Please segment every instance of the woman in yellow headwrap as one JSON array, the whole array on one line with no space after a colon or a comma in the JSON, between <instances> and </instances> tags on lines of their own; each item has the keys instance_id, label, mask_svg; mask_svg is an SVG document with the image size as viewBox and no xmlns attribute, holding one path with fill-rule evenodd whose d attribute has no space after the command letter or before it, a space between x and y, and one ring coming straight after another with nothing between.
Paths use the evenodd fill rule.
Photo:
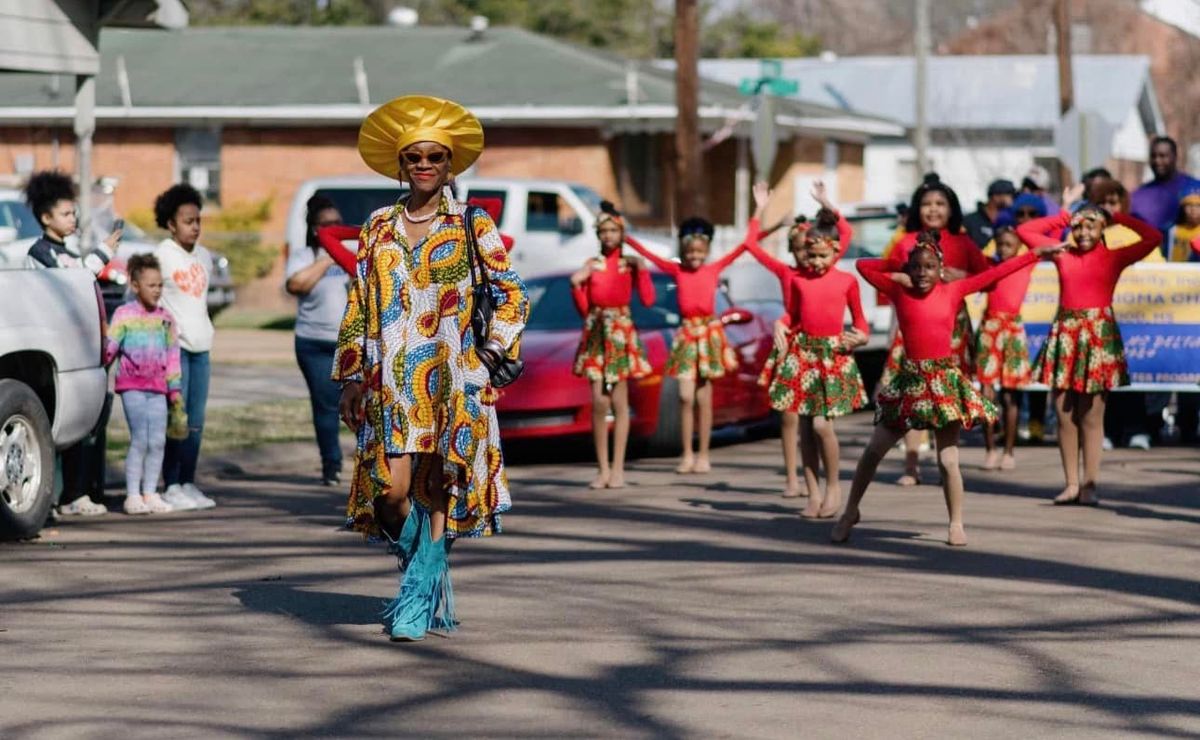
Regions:
<instances>
[{"instance_id":1,"label":"woman in yellow headwrap","mask_svg":"<svg viewBox=\"0 0 1200 740\"><path fill-rule=\"evenodd\" d=\"M357 530L388 539L399 558L403 574L398 595L385 614L385 625L394 640L420 640L430 628L455 628L447 553L454 538L489 535L500 530L500 514L511 508L488 370L515 353L529 311L525 286L512 269L495 224L485 211L455 201L447 182L471 165L483 150L483 131L476 117L456 103L427 96L404 96L381 106L363 122L358 151L371 169L409 184L411 191L396 204L374 212L362 229L353 279L338 341L333 377L343 383L340 415L357 434L357 455L347 515ZM466 229L471 229L496 306L485 346L476 346L470 320L473 311L472 260Z\"/></svg>"}]
</instances>

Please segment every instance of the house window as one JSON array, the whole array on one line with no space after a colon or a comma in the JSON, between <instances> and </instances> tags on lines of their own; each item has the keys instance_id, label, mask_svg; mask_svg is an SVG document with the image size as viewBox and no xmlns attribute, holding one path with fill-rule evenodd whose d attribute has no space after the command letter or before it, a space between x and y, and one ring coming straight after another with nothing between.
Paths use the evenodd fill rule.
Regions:
<instances>
[{"instance_id":1,"label":"house window","mask_svg":"<svg viewBox=\"0 0 1200 740\"><path fill-rule=\"evenodd\" d=\"M220 164L221 130L213 128L181 128L176 130L176 153L180 178L198 190L207 202L220 205Z\"/></svg>"}]
</instances>

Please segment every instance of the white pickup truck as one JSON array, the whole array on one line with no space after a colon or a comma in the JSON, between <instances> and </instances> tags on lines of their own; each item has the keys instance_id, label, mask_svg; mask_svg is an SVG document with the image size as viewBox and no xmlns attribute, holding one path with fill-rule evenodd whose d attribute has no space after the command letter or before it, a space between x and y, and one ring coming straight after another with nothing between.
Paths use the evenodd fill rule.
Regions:
<instances>
[{"instance_id":1,"label":"white pickup truck","mask_svg":"<svg viewBox=\"0 0 1200 740\"><path fill-rule=\"evenodd\" d=\"M102 363L104 322L102 298L95 277L86 269L0 269L0 292L3 308L0 312L0 540L32 537L41 529L53 503L55 454L92 433L100 418L107 391L107 375Z\"/></svg>"},{"instance_id":2,"label":"white pickup truck","mask_svg":"<svg viewBox=\"0 0 1200 740\"><path fill-rule=\"evenodd\" d=\"M511 178L482 178L464 177L456 180L458 199L487 202L499 212L497 226L501 232L513 238L515 244L511 256L514 268L524 277L577 269L599 249L594 231L595 215L601 204L601 197L589 187L564 181ZM336 204L344 222L359 225L376 209L396 202L407 187L378 175L315 178L304 182L294 195L289 215L287 237L289 249L302 247L305 243L305 211L307 199L318 194L328 197ZM649 248L668 259L675 256L673 248L660 240L640 234L634 228L632 232Z\"/></svg>"}]
</instances>

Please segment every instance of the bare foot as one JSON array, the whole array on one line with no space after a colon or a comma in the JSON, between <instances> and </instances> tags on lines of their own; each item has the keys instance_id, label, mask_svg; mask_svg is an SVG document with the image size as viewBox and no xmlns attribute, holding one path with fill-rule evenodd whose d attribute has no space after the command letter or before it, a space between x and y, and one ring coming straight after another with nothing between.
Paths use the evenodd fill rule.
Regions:
<instances>
[{"instance_id":1,"label":"bare foot","mask_svg":"<svg viewBox=\"0 0 1200 740\"><path fill-rule=\"evenodd\" d=\"M593 481L593 482L589 484L589 488L594 489L602 489L608 486L610 478L610 472L606 470L601 470Z\"/></svg>"},{"instance_id":2,"label":"bare foot","mask_svg":"<svg viewBox=\"0 0 1200 740\"><path fill-rule=\"evenodd\" d=\"M847 511L837 523L831 533L831 542L838 544L844 543L848 541L852 528L860 521L861 517L859 512L855 511L852 516Z\"/></svg>"},{"instance_id":3,"label":"bare foot","mask_svg":"<svg viewBox=\"0 0 1200 740\"><path fill-rule=\"evenodd\" d=\"M951 546L967 546L967 539L964 528L962 524L951 524L948 529L947 544Z\"/></svg>"},{"instance_id":4,"label":"bare foot","mask_svg":"<svg viewBox=\"0 0 1200 740\"><path fill-rule=\"evenodd\" d=\"M698 474L703 474L708 473L712 470L710 461L706 458L698 458L695 464L694 472Z\"/></svg>"},{"instance_id":5,"label":"bare foot","mask_svg":"<svg viewBox=\"0 0 1200 740\"><path fill-rule=\"evenodd\" d=\"M1007 471L1016 469L1015 457L1011 454L1004 454L1000 463L1000 470Z\"/></svg>"},{"instance_id":6,"label":"bare foot","mask_svg":"<svg viewBox=\"0 0 1200 740\"><path fill-rule=\"evenodd\" d=\"M788 481L782 494L782 498L788 499L793 498L798 498L808 494L806 492L802 492L802 489L798 481L792 480L794 481Z\"/></svg>"},{"instance_id":7,"label":"bare foot","mask_svg":"<svg viewBox=\"0 0 1200 740\"><path fill-rule=\"evenodd\" d=\"M800 512L800 517L808 519L815 519L822 518L820 514L822 507L822 499L818 497L814 497L810 496L807 504L804 509Z\"/></svg>"},{"instance_id":8,"label":"bare foot","mask_svg":"<svg viewBox=\"0 0 1200 740\"><path fill-rule=\"evenodd\" d=\"M985 459L981 467L982 470L989 471L993 471L999 469L1001 454L999 450L994 449L986 452Z\"/></svg>"},{"instance_id":9,"label":"bare foot","mask_svg":"<svg viewBox=\"0 0 1200 740\"><path fill-rule=\"evenodd\" d=\"M1080 493L1078 485L1067 485L1060 494L1053 499L1054 505L1072 505L1079 503Z\"/></svg>"},{"instance_id":10,"label":"bare foot","mask_svg":"<svg viewBox=\"0 0 1200 740\"><path fill-rule=\"evenodd\" d=\"M907 473L907 472L897 480L897 485L904 487L912 487L920 484L921 480L919 474L915 473Z\"/></svg>"},{"instance_id":11,"label":"bare foot","mask_svg":"<svg viewBox=\"0 0 1200 740\"><path fill-rule=\"evenodd\" d=\"M607 488L612 489L620 489L625 488L626 485L623 471L619 472L613 470L608 479Z\"/></svg>"},{"instance_id":12,"label":"bare foot","mask_svg":"<svg viewBox=\"0 0 1200 740\"><path fill-rule=\"evenodd\" d=\"M674 471L678 474L689 474L695 472L695 460L689 456L685 456L680 462Z\"/></svg>"},{"instance_id":13,"label":"bare foot","mask_svg":"<svg viewBox=\"0 0 1200 740\"><path fill-rule=\"evenodd\" d=\"M1078 496L1077 501L1079 505L1095 507L1099 505L1099 499L1096 491L1096 487L1094 483L1083 484Z\"/></svg>"},{"instance_id":14,"label":"bare foot","mask_svg":"<svg viewBox=\"0 0 1200 740\"><path fill-rule=\"evenodd\" d=\"M841 508L842 504L842 495L840 486L836 485L827 485L824 494L819 510L818 518L828 519L835 517Z\"/></svg>"}]
</instances>

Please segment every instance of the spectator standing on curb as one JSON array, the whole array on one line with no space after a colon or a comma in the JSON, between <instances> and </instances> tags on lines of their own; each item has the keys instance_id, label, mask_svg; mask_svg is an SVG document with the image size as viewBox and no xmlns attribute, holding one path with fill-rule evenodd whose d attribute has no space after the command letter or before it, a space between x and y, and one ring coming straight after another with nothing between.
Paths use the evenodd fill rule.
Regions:
<instances>
[{"instance_id":1,"label":"spectator standing on curb","mask_svg":"<svg viewBox=\"0 0 1200 740\"><path fill-rule=\"evenodd\" d=\"M1153 178L1132 192L1130 208L1132 215L1165 232L1169 230L1175 221L1181 197L1186 189L1198 182L1193 178L1177 169L1178 152L1176 142L1168 136L1157 136L1150 142L1149 161Z\"/></svg>"},{"instance_id":2,"label":"spectator standing on curb","mask_svg":"<svg viewBox=\"0 0 1200 740\"><path fill-rule=\"evenodd\" d=\"M169 513L173 508L156 492L167 440L168 404L181 404L180 373L180 352L174 319L159 303L163 288L163 280L158 261L153 256L138 254L129 259L128 270L134 299L116 309L106 343L105 360L107 364L119 359L115 388L120 395L130 435L130 444L125 464L126 492L124 511L131 515Z\"/></svg>"},{"instance_id":3,"label":"spectator standing on curb","mask_svg":"<svg viewBox=\"0 0 1200 740\"><path fill-rule=\"evenodd\" d=\"M86 261L66 246L66 239L77 231L76 199L77 193L73 183L67 175L56 171L44 171L32 175L25 189L27 202L43 229L43 234L28 250L25 266L30 269L87 267L94 273L103 267L105 261L100 259ZM92 500L88 493L103 494L105 437L103 433L112 405L106 400L97 427L99 433L90 435L61 453L63 488L57 511L60 516L95 516L107 513L106 506ZM106 238L105 245L110 255L121 237L119 229Z\"/></svg>"},{"instance_id":4,"label":"spectator standing on curb","mask_svg":"<svg viewBox=\"0 0 1200 740\"><path fill-rule=\"evenodd\" d=\"M214 331L207 309L208 286L213 267L211 253L198 243L201 231L201 195L188 184L178 184L159 195L154 206L156 223L171 234L160 243L154 253L160 264L163 278L162 305L174 317L179 334L182 395L188 421L188 437L182 440L167 440L163 475L167 488L164 499L175 510L203 509L215 506L216 502L203 494L194 483L203 430L210 375L210 354Z\"/></svg>"},{"instance_id":5,"label":"spectator standing on curb","mask_svg":"<svg viewBox=\"0 0 1200 740\"><path fill-rule=\"evenodd\" d=\"M981 203L976 211L964 217L963 226L967 233L980 248L987 246L994 236L995 223L1000 213L1011 206L1017 190L1011 181L1003 179L997 179L990 184L987 191L987 203Z\"/></svg>"},{"instance_id":6,"label":"spectator standing on curb","mask_svg":"<svg viewBox=\"0 0 1200 740\"><path fill-rule=\"evenodd\" d=\"M332 379L334 358L340 324L347 300L349 276L319 244L316 229L340 225L342 220L333 200L317 194L307 201L306 221L306 244L289 250L286 268L286 291L299 299L295 330L295 354L309 391L314 427L321 459L321 479L328 487L340 483L342 455L338 439L340 424L339 414L340 384Z\"/></svg>"}]
</instances>

